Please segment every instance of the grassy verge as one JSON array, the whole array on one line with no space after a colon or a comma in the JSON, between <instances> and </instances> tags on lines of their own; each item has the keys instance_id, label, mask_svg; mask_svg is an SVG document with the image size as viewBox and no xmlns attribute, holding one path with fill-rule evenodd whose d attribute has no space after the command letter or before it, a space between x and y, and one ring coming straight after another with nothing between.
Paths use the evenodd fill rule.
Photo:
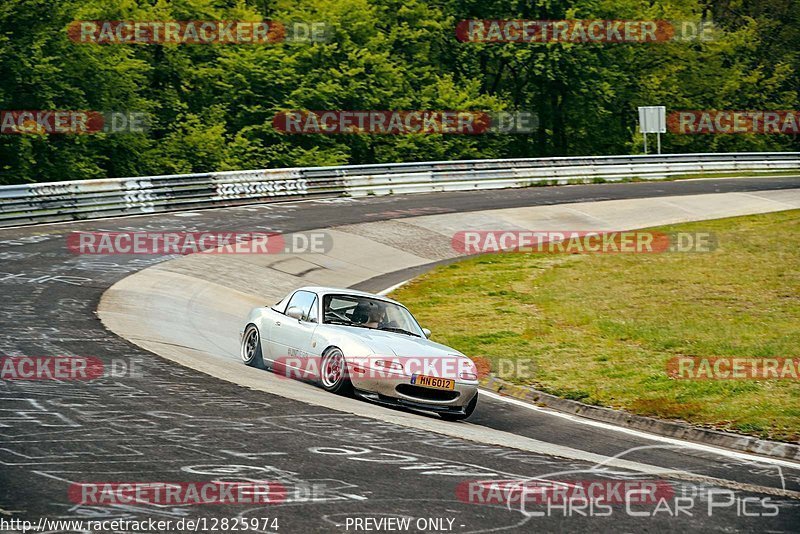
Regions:
<instances>
[{"instance_id":1,"label":"grassy verge","mask_svg":"<svg viewBox=\"0 0 800 534\"><path fill-rule=\"evenodd\" d=\"M440 267L394 292L392 296L410 307L423 325L434 331L433 338L473 356L484 356L491 360L532 359L534 373L523 377L507 366L498 368L500 377L583 402L620 408L644 415L681 419L697 424L774 439L800 440L800 380L676 380L667 373L667 361L676 356L800 357L800 210L776 213L662 227L664 231L714 231L720 247L709 253L685 253L597 255L537 255L517 253L485 255Z\"/></svg>"},{"instance_id":2,"label":"grassy verge","mask_svg":"<svg viewBox=\"0 0 800 534\"><path fill-rule=\"evenodd\" d=\"M638 177L625 177L616 179L596 178L587 177L581 178L567 178L553 179L535 182L524 187L544 187L560 185L577 185L589 183L601 184L606 183L630 183L676 181L684 180L705 179L744 178L792 177L800 177L798 170L785 170L783 171L736 171L716 173L699 173L679 174L657 179L649 179Z\"/></svg>"},{"instance_id":3,"label":"grassy verge","mask_svg":"<svg viewBox=\"0 0 800 534\"><path fill-rule=\"evenodd\" d=\"M800 176L799 170L785 170L783 171L747 171L725 172L714 174L705 173L683 174L670 177L669 180L681 180L707 178L746 178L769 177L788 177L786 176L796 177Z\"/></svg>"}]
</instances>

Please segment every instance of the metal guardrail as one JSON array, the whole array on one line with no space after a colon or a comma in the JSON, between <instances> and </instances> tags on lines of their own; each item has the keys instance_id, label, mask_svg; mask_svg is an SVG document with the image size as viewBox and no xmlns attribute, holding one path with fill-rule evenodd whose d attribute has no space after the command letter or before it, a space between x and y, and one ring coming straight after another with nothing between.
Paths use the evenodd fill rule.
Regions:
<instances>
[{"instance_id":1,"label":"metal guardrail","mask_svg":"<svg viewBox=\"0 0 800 534\"><path fill-rule=\"evenodd\" d=\"M402 193L524 187L533 185L632 179L657 180L679 175L720 173L746 171L783 171L800 170L800 152L772 153L682 154L638 156L620 156L454 161L262 170L74 181L0 186L0 227L126 215L143 214L306 198L377 195Z\"/></svg>"}]
</instances>

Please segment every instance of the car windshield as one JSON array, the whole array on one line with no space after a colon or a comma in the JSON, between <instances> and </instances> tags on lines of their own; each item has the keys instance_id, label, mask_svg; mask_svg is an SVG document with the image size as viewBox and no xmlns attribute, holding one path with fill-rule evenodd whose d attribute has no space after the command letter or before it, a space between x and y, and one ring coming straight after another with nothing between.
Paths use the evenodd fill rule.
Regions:
<instances>
[{"instance_id":1,"label":"car windshield","mask_svg":"<svg viewBox=\"0 0 800 534\"><path fill-rule=\"evenodd\" d=\"M397 304L377 299L353 295L340 295L326 295L323 300L323 309L324 323L391 331L418 337L424 337L422 330L417 322L407 309Z\"/></svg>"}]
</instances>

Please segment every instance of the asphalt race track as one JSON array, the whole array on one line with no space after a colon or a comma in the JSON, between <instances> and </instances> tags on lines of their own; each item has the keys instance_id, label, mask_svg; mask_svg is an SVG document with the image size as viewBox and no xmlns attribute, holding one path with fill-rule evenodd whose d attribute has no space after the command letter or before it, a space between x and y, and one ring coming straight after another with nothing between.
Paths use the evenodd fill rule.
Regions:
<instances>
[{"instance_id":1,"label":"asphalt race track","mask_svg":"<svg viewBox=\"0 0 800 534\"><path fill-rule=\"evenodd\" d=\"M464 440L334 411L231 384L157 357L106 331L95 314L101 294L119 279L172 257L140 256L106 256L82 261L66 249L65 235L74 230L123 230L145 226L154 230L181 231L188 224L208 230L245 231L265 222L266 213L246 207L93 221L0 230L0 286L2 290L0 353L10 356L90 356L125 366L116 375L89 381L0 381L0 520L42 518L79 520L102 519L270 518L251 531L288 533L387 531L366 527L383 518L411 518L411 531L455 532L576 531L611 529L623 531L797 531L800 524L800 466L670 443L575 421L485 396L466 425L479 425L608 457L615 456L682 474L666 475L675 497L684 498L682 511L618 502L608 511L565 506L548 509L527 504L523 514L518 503L476 502L459 489L469 481L490 479L653 480L654 475ZM663 196L787 189L798 188L795 177L780 177L551 187L365 198L342 204L320 201L291 202L270 211L269 227L285 232L443 212ZM274 503L167 506L121 503L106 507L72 503L70 485L104 482L199 482L208 481L276 481L284 489Z\"/></svg>"}]
</instances>

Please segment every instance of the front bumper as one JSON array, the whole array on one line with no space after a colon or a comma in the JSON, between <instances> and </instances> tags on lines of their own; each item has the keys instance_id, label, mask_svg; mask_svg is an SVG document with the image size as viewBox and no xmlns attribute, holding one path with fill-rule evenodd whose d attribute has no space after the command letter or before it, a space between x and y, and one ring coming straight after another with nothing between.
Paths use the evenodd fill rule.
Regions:
<instances>
[{"instance_id":1,"label":"front bumper","mask_svg":"<svg viewBox=\"0 0 800 534\"><path fill-rule=\"evenodd\" d=\"M349 371L350 379L357 394L366 399L383 404L404 406L438 412L451 413L464 413L465 406L472 400L478 390L478 381L469 382L455 379L455 390L442 390L418 386L411 384L411 376L398 373L386 373L382 376L370 376L370 373L361 373L351 368Z\"/></svg>"}]
</instances>

